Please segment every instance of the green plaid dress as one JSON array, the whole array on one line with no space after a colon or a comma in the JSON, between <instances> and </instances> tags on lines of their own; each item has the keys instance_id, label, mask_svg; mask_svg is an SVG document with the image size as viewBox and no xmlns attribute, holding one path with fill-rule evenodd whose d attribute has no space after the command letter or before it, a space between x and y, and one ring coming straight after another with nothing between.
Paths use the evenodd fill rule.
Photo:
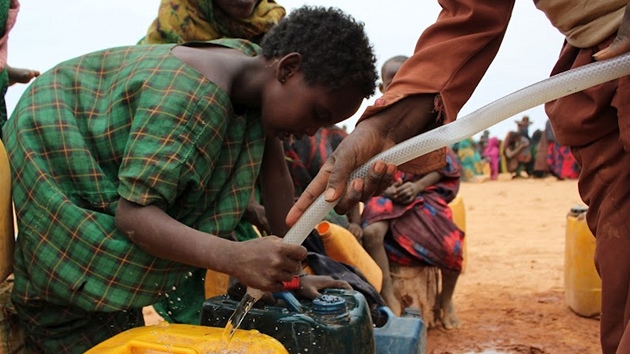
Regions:
<instances>
[{"instance_id":1,"label":"green plaid dress","mask_svg":"<svg viewBox=\"0 0 630 354\"><path fill-rule=\"evenodd\" d=\"M170 53L173 44L115 48L85 55L60 64L34 81L22 97L3 131L13 175L13 193L19 229L15 259L15 288L12 298L16 305L33 306L43 303L90 312L116 312L154 304L161 294L174 288L194 270L190 266L154 257L140 249L115 227L115 211L120 197L141 205L156 205L181 222L196 229L223 237L230 237L246 206L258 173L264 147L264 134L257 111L236 115L227 94L195 70L187 66ZM255 56L260 48L243 40L223 39L212 43L238 49L247 55Z\"/></svg>"}]
</instances>

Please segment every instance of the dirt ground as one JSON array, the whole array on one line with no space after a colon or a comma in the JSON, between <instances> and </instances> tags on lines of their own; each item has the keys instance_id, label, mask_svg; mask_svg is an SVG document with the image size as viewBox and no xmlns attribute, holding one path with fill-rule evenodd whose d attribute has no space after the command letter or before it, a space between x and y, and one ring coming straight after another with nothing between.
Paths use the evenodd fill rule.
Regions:
<instances>
[{"instance_id":1,"label":"dirt ground","mask_svg":"<svg viewBox=\"0 0 630 354\"><path fill-rule=\"evenodd\" d=\"M564 296L564 266L566 214L573 205L581 204L575 181L560 181L549 179L525 179L462 184L461 191L466 208L467 266L456 288L455 303L462 325L461 329L450 331L432 329L428 331L427 354L492 353L525 353L538 354L599 353L599 320L578 317L567 307Z\"/></svg>"}]
</instances>

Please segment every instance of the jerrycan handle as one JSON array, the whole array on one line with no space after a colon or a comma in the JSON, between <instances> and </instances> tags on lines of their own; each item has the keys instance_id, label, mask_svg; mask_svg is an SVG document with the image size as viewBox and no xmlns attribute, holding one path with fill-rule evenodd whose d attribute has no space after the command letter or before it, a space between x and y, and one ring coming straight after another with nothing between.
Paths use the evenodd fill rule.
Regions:
<instances>
[{"instance_id":1,"label":"jerrycan handle","mask_svg":"<svg viewBox=\"0 0 630 354\"><path fill-rule=\"evenodd\" d=\"M382 313L383 313L387 316L387 320L385 324L379 328L383 329L389 327L391 324L393 319L397 317L391 310L389 307L385 306L382 306L377 309Z\"/></svg>"},{"instance_id":2,"label":"jerrycan handle","mask_svg":"<svg viewBox=\"0 0 630 354\"><path fill-rule=\"evenodd\" d=\"M284 292L274 292L273 294L274 298L283 300L286 304L288 308L292 311L300 313L305 312L303 311L303 307L302 305L293 294L293 293L286 291L282 291Z\"/></svg>"}]
</instances>

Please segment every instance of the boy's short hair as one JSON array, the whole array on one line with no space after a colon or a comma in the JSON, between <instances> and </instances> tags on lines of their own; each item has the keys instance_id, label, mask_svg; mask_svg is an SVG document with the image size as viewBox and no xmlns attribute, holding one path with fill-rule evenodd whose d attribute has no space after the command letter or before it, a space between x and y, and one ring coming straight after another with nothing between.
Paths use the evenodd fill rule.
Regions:
<instances>
[{"instance_id":1,"label":"boy's short hair","mask_svg":"<svg viewBox=\"0 0 630 354\"><path fill-rule=\"evenodd\" d=\"M337 89L349 84L354 84L361 89L366 98L370 97L375 91L375 83L378 77L376 69L376 59L371 45L364 30L364 25L338 9L334 8L303 6L293 11L269 31L261 43L262 53L268 59L281 57L292 52L296 52L302 55L302 69L306 82L310 84L322 84L333 89Z\"/></svg>"}]
</instances>

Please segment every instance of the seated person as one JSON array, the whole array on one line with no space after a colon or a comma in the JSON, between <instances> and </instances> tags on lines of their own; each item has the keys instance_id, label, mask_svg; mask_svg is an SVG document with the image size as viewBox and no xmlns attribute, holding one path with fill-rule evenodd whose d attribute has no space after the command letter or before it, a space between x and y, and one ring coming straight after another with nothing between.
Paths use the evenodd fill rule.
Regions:
<instances>
[{"instance_id":1,"label":"seated person","mask_svg":"<svg viewBox=\"0 0 630 354\"><path fill-rule=\"evenodd\" d=\"M515 131L510 131L505 138L503 148L503 152L506 162L507 172L511 173L514 178L521 177L528 177L527 170L527 165L532 159L530 141L529 139Z\"/></svg>"},{"instance_id":2,"label":"seated person","mask_svg":"<svg viewBox=\"0 0 630 354\"><path fill-rule=\"evenodd\" d=\"M401 314L401 304L395 296L389 269L389 261L405 265L431 265L439 268L442 276L442 287L439 301L440 311L438 315L445 329L459 328L459 321L456 315L453 300L453 295L456 283L462 268L463 255L462 244L465 233L454 224L451 210L448 205L455 197L459 189L461 170L457 157L449 147L447 151L447 165L441 169L422 176L398 172L398 179L380 196L371 198L366 204L362 215L364 230L363 244L368 252L380 266L383 272L383 284L381 295L395 314Z\"/></svg>"}]
</instances>

